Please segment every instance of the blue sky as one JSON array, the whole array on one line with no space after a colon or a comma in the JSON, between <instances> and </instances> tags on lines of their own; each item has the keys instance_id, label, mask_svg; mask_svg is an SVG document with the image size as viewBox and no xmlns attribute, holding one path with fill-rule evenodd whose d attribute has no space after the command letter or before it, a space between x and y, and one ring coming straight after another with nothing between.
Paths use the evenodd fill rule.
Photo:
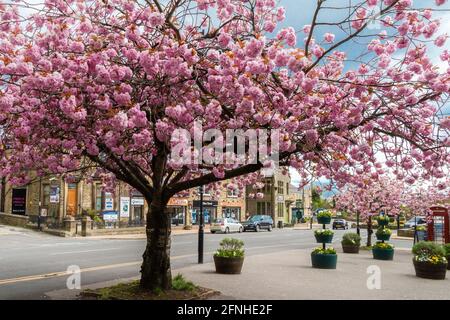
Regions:
<instances>
[{"instance_id":1,"label":"blue sky","mask_svg":"<svg viewBox=\"0 0 450 320\"><path fill-rule=\"evenodd\" d=\"M311 24L317 0L282 0L278 3L286 9L286 19L277 29L292 26L295 30L300 31L297 35L297 42L299 47L303 47L303 42L304 34L301 30L305 24ZM439 35L450 31L450 3L448 2L444 5L437 7L434 0L414 0L412 5L416 8L425 8L440 9L432 16L441 20L441 27L437 35ZM366 50L366 45L362 43L350 42L339 49L349 54L349 57L357 56ZM444 49L450 49L450 39L446 44L445 48L438 48L433 45L429 46L429 56L442 68L447 68L446 64L440 61L439 56L440 52ZM344 18L344 11L340 15L335 11L324 10L319 16L318 21L325 22L334 22ZM344 34L337 27L321 26L316 29L315 34L317 41L321 41L323 33L328 32L336 33L336 40ZM329 6L341 6L349 1L339 0L327 0L324 5ZM293 184L297 185L300 180L298 173L294 170L290 170ZM450 105L447 105L444 112L450 114ZM377 33L382 30L370 30L371 34L375 31ZM326 183L327 179L320 179L321 182ZM351 68L355 65L348 64L347 68ZM351 1L354 3L359 3L362 1ZM365 42L371 41L366 39Z\"/></svg>"}]
</instances>

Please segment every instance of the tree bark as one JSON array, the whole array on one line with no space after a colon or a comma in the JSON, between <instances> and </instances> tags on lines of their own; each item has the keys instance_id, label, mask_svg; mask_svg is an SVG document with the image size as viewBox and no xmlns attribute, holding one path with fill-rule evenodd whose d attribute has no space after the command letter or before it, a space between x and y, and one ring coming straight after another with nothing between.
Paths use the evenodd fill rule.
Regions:
<instances>
[{"instance_id":1,"label":"tree bark","mask_svg":"<svg viewBox=\"0 0 450 320\"><path fill-rule=\"evenodd\" d=\"M167 204L155 199L150 205L147 215L147 223L146 230L147 240L146 249L143 255L143 262L141 268L141 273L140 286L145 289L152 290L159 289L166 290L170 289L172 285L172 281L170 259L171 237L171 228L170 217L166 211Z\"/></svg>"}]
</instances>

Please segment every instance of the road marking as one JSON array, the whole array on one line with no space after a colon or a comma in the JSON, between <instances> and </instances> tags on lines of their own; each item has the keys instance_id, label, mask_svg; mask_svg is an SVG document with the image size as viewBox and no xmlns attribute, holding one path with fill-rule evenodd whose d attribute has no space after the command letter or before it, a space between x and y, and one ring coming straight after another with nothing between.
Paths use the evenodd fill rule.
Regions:
<instances>
[{"instance_id":1,"label":"road marking","mask_svg":"<svg viewBox=\"0 0 450 320\"><path fill-rule=\"evenodd\" d=\"M58 272L48 273L46 274L32 275L13 278L5 279L0 279L0 285L3 285L20 282L33 281L52 278L66 276L72 274L65 271L60 271ZM80 273L87 272L118 268L136 265L140 265L143 261L134 261L130 262L115 264L105 265L86 268L80 269ZM175 256L170 259L172 260L176 260L185 258L189 257L198 256L195 254L185 255ZM204 254L211 254L214 252L207 252Z\"/></svg>"},{"instance_id":2,"label":"road marking","mask_svg":"<svg viewBox=\"0 0 450 320\"><path fill-rule=\"evenodd\" d=\"M123 248L115 247L115 248L97 249L88 250L72 251L63 252L51 253L48 255L60 255L69 254L84 253L95 252L104 251L108 251L120 249L124 249Z\"/></svg>"}]
</instances>

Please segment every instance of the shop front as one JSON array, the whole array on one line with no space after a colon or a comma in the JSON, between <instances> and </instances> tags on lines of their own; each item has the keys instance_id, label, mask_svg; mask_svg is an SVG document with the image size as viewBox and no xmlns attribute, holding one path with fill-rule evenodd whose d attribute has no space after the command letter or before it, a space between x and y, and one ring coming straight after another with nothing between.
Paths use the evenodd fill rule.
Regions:
<instances>
[{"instance_id":1,"label":"shop front","mask_svg":"<svg viewBox=\"0 0 450 320\"><path fill-rule=\"evenodd\" d=\"M141 225L145 223L145 219L144 204L145 203L143 195L138 191L136 190L132 190L131 193L131 213L129 223L132 225Z\"/></svg>"},{"instance_id":2,"label":"shop front","mask_svg":"<svg viewBox=\"0 0 450 320\"><path fill-rule=\"evenodd\" d=\"M231 218L235 219L239 221L241 220L241 207L223 207L222 210L222 216L225 218Z\"/></svg>"},{"instance_id":3,"label":"shop front","mask_svg":"<svg viewBox=\"0 0 450 320\"><path fill-rule=\"evenodd\" d=\"M177 226L186 224L186 215L188 204L188 200L186 199L175 198L171 198L168 203L167 208L168 215L169 213L171 217L171 222L172 224Z\"/></svg>"},{"instance_id":4,"label":"shop front","mask_svg":"<svg viewBox=\"0 0 450 320\"><path fill-rule=\"evenodd\" d=\"M203 204L204 224L208 224L212 223L212 220L217 218L217 211L218 201L214 200L205 200L204 199ZM192 224L198 224L199 222L200 206L200 201L198 200L194 200L193 202L193 206L191 214L192 216Z\"/></svg>"}]
</instances>

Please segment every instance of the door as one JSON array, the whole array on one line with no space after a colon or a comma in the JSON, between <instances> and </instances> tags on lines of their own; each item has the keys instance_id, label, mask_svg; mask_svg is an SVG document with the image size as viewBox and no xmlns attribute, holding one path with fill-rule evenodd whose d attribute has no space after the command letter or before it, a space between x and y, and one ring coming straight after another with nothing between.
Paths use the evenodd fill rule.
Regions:
<instances>
[{"instance_id":1,"label":"door","mask_svg":"<svg viewBox=\"0 0 450 320\"><path fill-rule=\"evenodd\" d=\"M68 187L67 200L67 204L66 209L67 215L76 216L77 212L77 184L69 184Z\"/></svg>"}]
</instances>

